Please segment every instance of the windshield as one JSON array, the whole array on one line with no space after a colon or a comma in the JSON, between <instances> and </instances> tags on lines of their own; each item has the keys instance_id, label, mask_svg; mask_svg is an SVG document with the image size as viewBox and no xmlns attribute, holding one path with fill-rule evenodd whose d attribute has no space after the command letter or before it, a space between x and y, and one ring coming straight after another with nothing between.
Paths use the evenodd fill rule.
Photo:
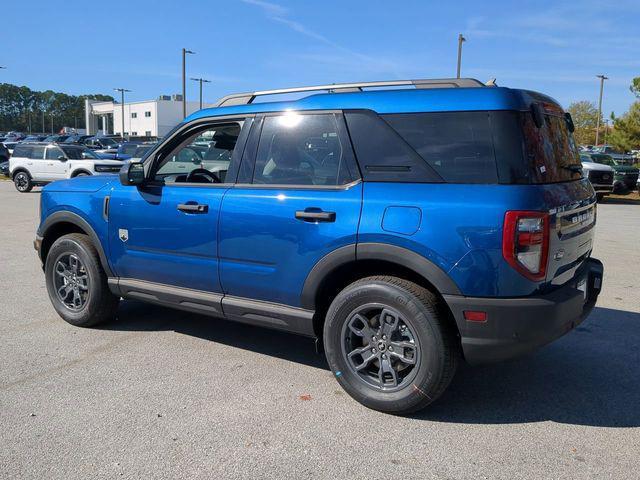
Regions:
<instances>
[{"instance_id":1,"label":"windshield","mask_svg":"<svg viewBox=\"0 0 640 480\"><path fill-rule=\"evenodd\" d=\"M135 152L139 145L134 143L125 143L127 144L120 145L118 149L118 153L121 154L130 155L134 155Z\"/></svg>"},{"instance_id":2,"label":"windshield","mask_svg":"<svg viewBox=\"0 0 640 480\"><path fill-rule=\"evenodd\" d=\"M85 148L77 147L61 146L67 158L74 160L87 159L100 159L95 153L90 150Z\"/></svg>"},{"instance_id":3,"label":"windshield","mask_svg":"<svg viewBox=\"0 0 640 480\"><path fill-rule=\"evenodd\" d=\"M617 161L610 156L605 154L595 154L597 155L592 155L592 158L595 162L611 166L615 166L619 165Z\"/></svg>"},{"instance_id":4,"label":"windshield","mask_svg":"<svg viewBox=\"0 0 640 480\"><path fill-rule=\"evenodd\" d=\"M106 137L102 138L100 138L99 141L103 144L101 145L109 146L109 147L117 145L117 142L110 138Z\"/></svg>"}]
</instances>

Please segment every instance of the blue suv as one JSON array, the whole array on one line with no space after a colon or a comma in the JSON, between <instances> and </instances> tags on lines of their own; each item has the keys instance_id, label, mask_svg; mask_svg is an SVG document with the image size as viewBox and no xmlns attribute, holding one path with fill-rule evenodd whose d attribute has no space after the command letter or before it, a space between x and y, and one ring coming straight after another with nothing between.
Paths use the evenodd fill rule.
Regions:
<instances>
[{"instance_id":1,"label":"blue suv","mask_svg":"<svg viewBox=\"0 0 640 480\"><path fill-rule=\"evenodd\" d=\"M381 411L404 414L421 409L439 397L448 386L461 359L473 364L503 360L527 353L570 331L590 313L601 290L603 267L591 254L596 216L596 193L582 173L571 118L552 98L536 92L485 85L473 78L341 84L230 95L222 99L217 107L196 112L181 123L139 161L126 164L118 176L89 177L55 182L44 188L35 246L43 263L49 297L63 320L84 328L114 318L123 297L314 337L339 383L358 402ZM267 101L289 92L302 98L289 101Z\"/></svg>"}]
</instances>

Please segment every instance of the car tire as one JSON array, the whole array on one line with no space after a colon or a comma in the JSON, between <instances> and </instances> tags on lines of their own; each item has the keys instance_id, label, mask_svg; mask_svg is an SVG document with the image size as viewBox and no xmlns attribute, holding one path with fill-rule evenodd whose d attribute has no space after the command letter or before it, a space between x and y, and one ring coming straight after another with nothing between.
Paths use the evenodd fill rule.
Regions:
<instances>
[{"instance_id":1,"label":"car tire","mask_svg":"<svg viewBox=\"0 0 640 480\"><path fill-rule=\"evenodd\" d=\"M28 173L24 171L18 171L13 177L14 184L17 190L21 193L27 193L31 191L34 186Z\"/></svg>"},{"instance_id":2,"label":"car tire","mask_svg":"<svg viewBox=\"0 0 640 480\"><path fill-rule=\"evenodd\" d=\"M54 242L47 255L45 263L46 284L49 297L57 313L66 321L74 326L85 327L91 327L114 318L119 302L119 298L111 293L108 286L106 274L102 266L97 250L87 235L76 233L72 233L61 237Z\"/></svg>"},{"instance_id":3,"label":"car tire","mask_svg":"<svg viewBox=\"0 0 640 480\"><path fill-rule=\"evenodd\" d=\"M89 176L90 174L86 172L81 172L79 173L75 175L74 174L74 178L76 177L80 177Z\"/></svg>"},{"instance_id":4,"label":"car tire","mask_svg":"<svg viewBox=\"0 0 640 480\"><path fill-rule=\"evenodd\" d=\"M456 330L447 320L447 315L432 292L412 282L391 276L373 276L356 281L340 292L332 303L327 313L323 335L325 352L329 365L337 380L349 395L367 407L388 413L402 415L423 409L438 398L450 384L456 370L460 356Z\"/></svg>"}]
</instances>

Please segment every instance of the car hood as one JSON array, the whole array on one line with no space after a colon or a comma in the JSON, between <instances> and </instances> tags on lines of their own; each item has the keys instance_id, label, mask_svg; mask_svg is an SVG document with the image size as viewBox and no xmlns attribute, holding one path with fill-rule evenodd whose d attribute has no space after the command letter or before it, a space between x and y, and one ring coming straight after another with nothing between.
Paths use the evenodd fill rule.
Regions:
<instances>
[{"instance_id":1,"label":"car hood","mask_svg":"<svg viewBox=\"0 0 640 480\"><path fill-rule=\"evenodd\" d=\"M49 184L44 187L42 191L53 192L95 192L113 183L118 181L117 175L97 175L95 176L84 176L76 177L71 179L56 181Z\"/></svg>"},{"instance_id":2,"label":"car hood","mask_svg":"<svg viewBox=\"0 0 640 480\"><path fill-rule=\"evenodd\" d=\"M583 169L586 170L605 171L612 172L613 168L607 165L597 163L593 162L582 162Z\"/></svg>"},{"instance_id":3,"label":"car hood","mask_svg":"<svg viewBox=\"0 0 640 480\"><path fill-rule=\"evenodd\" d=\"M612 167L614 169L616 173L638 173L639 169L635 167L627 165L616 165Z\"/></svg>"}]
</instances>

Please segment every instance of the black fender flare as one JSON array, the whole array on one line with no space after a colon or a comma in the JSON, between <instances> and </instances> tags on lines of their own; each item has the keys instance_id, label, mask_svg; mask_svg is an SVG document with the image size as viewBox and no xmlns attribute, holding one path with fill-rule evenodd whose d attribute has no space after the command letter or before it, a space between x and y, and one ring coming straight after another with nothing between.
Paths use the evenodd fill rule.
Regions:
<instances>
[{"instance_id":1,"label":"black fender flare","mask_svg":"<svg viewBox=\"0 0 640 480\"><path fill-rule=\"evenodd\" d=\"M413 271L424 278L433 285L441 295L461 295L459 288L447 274L438 266L423 256L413 251L399 246L381 243L360 243L341 247L329 253L320 259L308 274L301 293L301 307L306 309L315 310L316 293L322 282L333 270L345 264L362 260L378 260L396 264Z\"/></svg>"},{"instance_id":2,"label":"black fender flare","mask_svg":"<svg viewBox=\"0 0 640 480\"><path fill-rule=\"evenodd\" d=\"M37 235L43 239L46 238L47 232L56 225L62 223L70 223L78 227L86 233L91 238L92 242L98 253L103 267L108 277L114 277L113 273L110 267L99 237L89 223L79 215L75 213L67 211L58 211L48 216L38 229Z\"/></svg>"},{"instance_id":3,"label":"black fender flare","mask_svg":"<svg viewBox=\"0 0 640 480\"><path fill-rule=\"evenodd\" d=\"M85 174L91 176L92 174L91 172L85 169L81 168L77 169L78 170L73 171L71 178L74 178L81 174Z\"/></svg>"},{"instance_id":4,"label":"black fender flare","mask_svg":"<svg viewBox=\"0 0 640 480\"><path fill-rule=\"evenodd\" d=\"M11 176L12 181L13 180L16 174L22 172L26 173L30 180L32 180L32 177L29 171L24 167L18 167L10 174Z\"/></svg>"}]
</instances>

